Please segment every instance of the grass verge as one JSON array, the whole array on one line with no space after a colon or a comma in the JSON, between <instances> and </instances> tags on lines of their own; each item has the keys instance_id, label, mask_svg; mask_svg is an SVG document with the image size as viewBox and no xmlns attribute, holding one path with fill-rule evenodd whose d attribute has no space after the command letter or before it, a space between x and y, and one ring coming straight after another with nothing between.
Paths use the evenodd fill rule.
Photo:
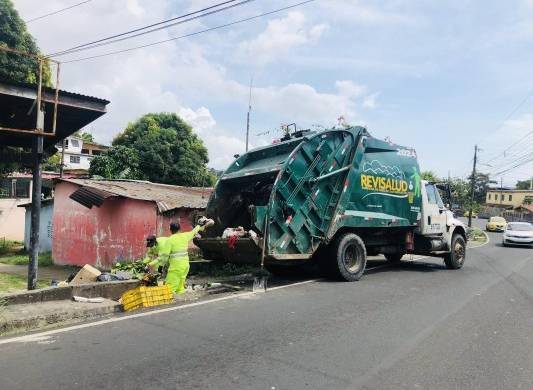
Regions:
<instances>
[{"instance_id":1,"label":"grass verge","mask_svg":"<svg viewBox=\"0 0 533 390\"><path fill-rule=\"evenodd\" d=\"M0 293L6 293L24 290L26 290L27 285L27 281L26 277L25 277L3 273L0 273ZM50 282L42 281L38 281L37 288L43 288L48 286Z\"/></svg>"},{"instance_id":2,"label":"grass verge","mask_svg":"<svg viewBox=\"0 0 533 390\"><path fill-rule=\"evenodd\" d=\"M0 254L0 263L8 264L13 265L28 265L29 259L29 254L23 249L19 249L18 251L12 252L5 252L2 254ZM53 265L53 260L50 252L45 252L40 254L39 255L39 266L48 266Z\"/></svg>"},{"instance_id":3,"label":"grass verge","mask_svg":"<svg viewBox=\"0 0 533 390\"><path fill-rule=\"evenodd\" d=\"M486 235L481 229L477 228L471 228L469 229L468 230L468 240L477 244L482 244L486 242L487 241L487 237Z\"/></svg>"}]
</instances>

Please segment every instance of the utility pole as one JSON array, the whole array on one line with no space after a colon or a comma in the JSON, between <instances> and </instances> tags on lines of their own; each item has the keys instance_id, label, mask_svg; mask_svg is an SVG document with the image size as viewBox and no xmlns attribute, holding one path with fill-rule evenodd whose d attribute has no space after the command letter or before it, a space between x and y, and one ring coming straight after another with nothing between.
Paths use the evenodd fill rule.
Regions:
<instances>
[{"instance_id":1,"label":"utility pole","mask_svg":"<svg viewBox=\"0 0 533 390\"><path fill-rule=\"evenodd\" d=\"M503 176L501 176L500 183L500 204L502 204L503 200Z\"/></svg>"},{"instance_id":2,"label":"utility pole","mask_svg":"<svg viewBox=\"0 0 533 390\"><path fill-rule=\"evenodd\" d=\"M63 178L64 164L65 150L66 142L64 138L62 141L61 159L60 166L60 178Z\"/></svg>"},{"instance_id":3,"label":"utility pole","mask_svg":"<svg viewBox=\"0 0 533 390\"><path fill-rule=\"evenodd\" d=\"M476 171L477 157L478 147L479 146L475 145L475 150L473 163L473 167L471 179L471 196L469 210L468 223L468 227L472 227L472 218L473 208L475 187L476 179L475 180Z\"/></svg>"},{"instance_id":4,"label":"utility pole","mask_svg":"<svg viewBox=\"0 0 533 390\"><path fill-rule=\"evenodd\" d=\"M246 150L244 151L248 152L249 144L249 139L250 119L250 113L252 108L251 104L252 92L253 76L252 76L250 81L249 96L249 105L247 114L247 118L246 137Z\"/></svg>"},{"instance_id":5,"label":"utility pole","mask_svg":"<svg viewBox=\"0 0 533 390\"><path fill-rule=\"evenodd\" d=\"M38 135L33 139L32 152L32 192L31 197L32 202L30 218L30 241L28 269L27 290L33 290L37 287L38 273L38 268L39 246L40 239L39 235L40 225L41 200L42 180L41 164L43 153L43 135ZM42 77L43 61L39 60L39 78L37 95L36 100L36 131L44 132L44 113L42 105Z\"/></svg>"}]
</instances>

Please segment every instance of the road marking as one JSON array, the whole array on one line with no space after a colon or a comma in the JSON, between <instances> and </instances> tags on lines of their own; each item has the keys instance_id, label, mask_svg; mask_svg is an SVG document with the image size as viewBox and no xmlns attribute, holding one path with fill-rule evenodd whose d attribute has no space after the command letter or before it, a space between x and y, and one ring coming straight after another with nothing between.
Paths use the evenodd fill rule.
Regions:
<instances>
[{"instance_id":1,"label":"road marking","mask_svg":"<svg viewBox=\"0 0 533 390\"><path fill-rule=\"evenodd\" d=\"M138 318L150 316L163 313L182 310L193 307L202 306L207 304L240 298L244 298L257 295L257 293L249 292L241 293L199 302L196 302L179 306L175 306L134 314L126 315L88 323L70 326L68 327L41 332L33 334L21 336L0 340L0 345L8 344L18 342L24 343L29 342L34 342L46 340L49 336L70 331L93 327L99 326L111 323L123 321ZM294 287L315 282L322 279L313 279L270 288L266 291L278 290L291 287Z\"/></svg>"}]
</instances>

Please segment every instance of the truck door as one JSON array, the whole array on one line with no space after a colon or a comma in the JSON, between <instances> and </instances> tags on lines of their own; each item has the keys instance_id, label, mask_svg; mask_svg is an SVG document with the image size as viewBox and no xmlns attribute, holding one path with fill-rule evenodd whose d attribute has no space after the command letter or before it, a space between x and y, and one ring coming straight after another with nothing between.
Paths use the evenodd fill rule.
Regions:
<instances>
[{"instance_id":1,"label":"truck door","mask_svg":"<svg viewBox=\"0 0 533 390\"><path fill-rule=\"evenodd\" d=\"M444 234L446 230L446 217L445 208L437 189L434 184L423 182L423 207L422 234L426 235L435 234Z\"/></svg>"}]
</instances>

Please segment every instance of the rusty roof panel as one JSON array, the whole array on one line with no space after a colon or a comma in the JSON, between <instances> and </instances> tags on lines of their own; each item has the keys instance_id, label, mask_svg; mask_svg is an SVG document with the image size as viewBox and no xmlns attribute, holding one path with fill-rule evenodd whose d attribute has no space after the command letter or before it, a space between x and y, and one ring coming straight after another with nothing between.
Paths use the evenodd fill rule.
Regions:
<instances>
[{"instance_id":1,"label":"rusty roof panel","mask_svg":"<svg viewBox=\"0 0 533 390\"><path fill-rule=\"evenodd\" d=\"M103 202L104 199L110 196L117 196L121 197L155 202L160 212L170 211L178 208L201 209L206 207L212 188L186 187L147 182L148 181L122 180L104 180L82 179L58 179L58 180L72 183L82 187L70 196L76 196L79 203L100 206L97 202Z\"/></svg>"}]
</instances>

